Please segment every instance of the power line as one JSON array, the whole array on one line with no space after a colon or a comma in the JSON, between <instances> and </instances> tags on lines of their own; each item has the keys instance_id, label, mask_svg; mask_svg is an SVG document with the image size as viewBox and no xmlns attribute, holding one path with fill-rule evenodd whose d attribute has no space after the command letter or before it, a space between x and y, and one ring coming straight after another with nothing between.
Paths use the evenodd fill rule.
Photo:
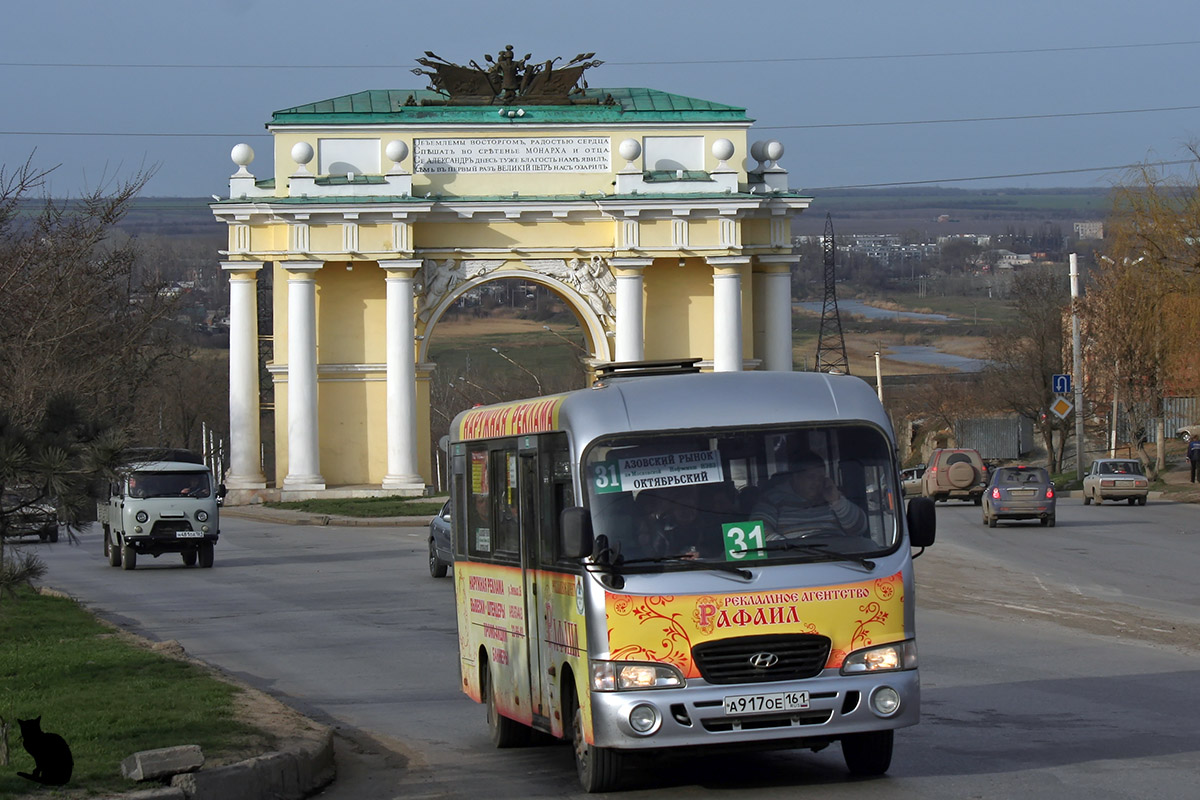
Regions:
<instances>
[{"instance_id":1,"label":"power line","mask_svg":"<svg viewBox=\"0 0 1200 800\"><path fill-rule=\"evenodd\" d=\"M641 66L758 64L914 59L1035 54L1159 48L1199 45L1200 40L1061 47L1050 47L965 51L825 56L808 56L732 59L676 60L648 61L605 61L613 66ZM410 64L201 64L161 64L57 62L0 62L0 67L31 68L120 69L254 70L259 69L308 70L399 69L410 69Z\"/></svg>"},{"instance_id":2,"label":"power line","mask_svg":"<svg viewBox=\"0 0 1200 800\"><path fill-rule=\"evenodd\" d=\"M960 118L946 118L938 119L848 123L830 123L799 125L755 126L755 130L792 130L842 128L921 125L979 122L1030 120L1134 114L1152 113L1200 109L1200 104L1154 108L1076 112Z\"/></svg>"}]
</instances>

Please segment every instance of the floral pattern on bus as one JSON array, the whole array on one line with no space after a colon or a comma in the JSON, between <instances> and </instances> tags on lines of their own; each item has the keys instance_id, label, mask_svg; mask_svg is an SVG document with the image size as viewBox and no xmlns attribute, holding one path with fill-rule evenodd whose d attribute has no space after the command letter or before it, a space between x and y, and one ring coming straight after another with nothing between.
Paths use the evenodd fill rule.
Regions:
<instances>
[{"instance_id":1,"label":"floral pattern on bus","mask_svg":"<svg viewBox=\"0 0 1200 800\"><path fill-rule=\"evenodd\" d=\"M689 635L680 618L680 613L664 613L676 598L667 596L635 597L609 595L612 607L617 615L636 619L640 634L637 642L618 647L614 646L612 650L614 660L646 660L672 664L678 667L686 674L691 674L691 643ZM614 629L609 629L610 644L614 641Z\"/></svg>"}]
</instances>

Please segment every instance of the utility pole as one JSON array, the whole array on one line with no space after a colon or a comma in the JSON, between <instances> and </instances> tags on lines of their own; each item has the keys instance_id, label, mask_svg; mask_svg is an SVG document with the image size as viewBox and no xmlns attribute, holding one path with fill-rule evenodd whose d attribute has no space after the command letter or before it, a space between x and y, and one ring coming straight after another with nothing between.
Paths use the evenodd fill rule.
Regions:
<instances>
[{"instance_id":1,"label":"utility pole","mask_svg":"<svg viewBox=\"0 0 1200 800\"><path fill-rule=\"evenodd\" d=\"M1081 352L1081 335L1079 313L1079 278L1076 253L1070 253L1069 260L1071 291L1072 346L1073 359L1072 376L1075 405L1076 465L1077 479L1082 480L1083 474L1084 440L1083 391L1083 382Z\"/></svg>"}]
</instances>

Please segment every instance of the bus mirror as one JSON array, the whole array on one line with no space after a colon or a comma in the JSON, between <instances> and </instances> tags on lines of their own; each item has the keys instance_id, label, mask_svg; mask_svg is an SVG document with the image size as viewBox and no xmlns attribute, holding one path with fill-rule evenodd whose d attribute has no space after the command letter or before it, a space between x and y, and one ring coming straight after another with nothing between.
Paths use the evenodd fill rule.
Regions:
<instances>
[{"instance_id":1,"label":"bus mirror","mask_svg":"<svg viewBox=\"0 0 1200 800\"><path fill-rule=\"evenodd\" d=\"M909 501L906 512L906 516L911 546L924 548L934 543L936 532L936 513L934 500L926 497L914 497Z\"/></svg>"},{"instance_id":2,"label":"bus mirror","mask_svg":"<svg viewBox=\"0 0 1200 800\"><path fill-rule=\"evenodd\" d=\"M593 536L590 513L586 508L578 507L571 507L563 510L561 514L561 522L560 545L561 555L566 558L579 558L593 554Z\"/></svg>"}]
</instances>

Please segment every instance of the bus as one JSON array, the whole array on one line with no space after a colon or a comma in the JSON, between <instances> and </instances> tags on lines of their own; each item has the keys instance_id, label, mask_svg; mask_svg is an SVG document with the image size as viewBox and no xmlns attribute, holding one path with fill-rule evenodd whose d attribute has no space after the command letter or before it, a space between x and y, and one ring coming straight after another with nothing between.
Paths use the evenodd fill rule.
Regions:
<instances>
[{"instance_id":1,"label":"bus","mask_svg":"<svg viewBox=\"0 0 1200 800\"><path fill-rule=\"evenodd\" d=\"M903 507L894 433L875 391L859 378L837 374L766 372L703 373L691 361L607 364L591 388L465 410L453 420L448 449L461 689L486 707L490 736L496 747L520 746L536 731L573 742L579 782L588 793L616 789L631 754L670 749L806 748L816 751L838 742L850 774L879 776L890 767L894 730L918 723L920 697L914 624L913 547L924 549L935 539L934 503L919 496Z\"/></svg>"}]
</instances>

